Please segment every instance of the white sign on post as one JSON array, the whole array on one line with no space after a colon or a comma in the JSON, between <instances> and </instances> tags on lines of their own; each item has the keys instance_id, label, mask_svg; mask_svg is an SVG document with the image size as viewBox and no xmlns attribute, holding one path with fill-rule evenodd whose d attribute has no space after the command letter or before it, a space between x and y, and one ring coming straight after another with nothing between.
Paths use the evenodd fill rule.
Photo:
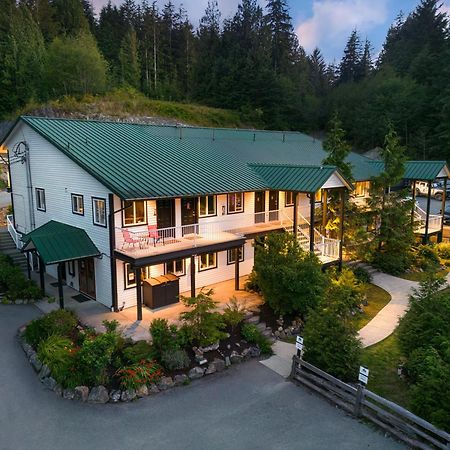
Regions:
<instances>
[{"instance_id":1,"label":"white sign on post","mask_svg":"<svg viewBox=\"0 0 450 450\"><path fill-rule=\"evenodd\" d=\"M301 351L302 349L303 351L303 337L299 336L296 336L296 349Z\"/></svg>"},{"instance_id":2,"label":"white sign on post","mask_svg":"<svg viewBox=\"0 0 450 450\"><path fill-rule=\"evenodd\" d=\"M369 369L363 366L360 366L358 380L366 385L367 385L368 381L369 371Z\"/></svg>"}]
</instances>

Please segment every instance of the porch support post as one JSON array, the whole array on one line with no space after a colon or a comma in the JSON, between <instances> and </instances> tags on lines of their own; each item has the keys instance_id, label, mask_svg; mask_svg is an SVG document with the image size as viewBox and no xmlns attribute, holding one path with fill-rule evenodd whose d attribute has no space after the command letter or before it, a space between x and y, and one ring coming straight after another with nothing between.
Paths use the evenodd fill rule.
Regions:
<instances>
[{"instance_id":1,"label":"porch support post","mask_svg":"<svg viewBox=\"0 0 450 450\"><path fill-rule=\"evenodd\" d=\"M135 267L134 271L135 271L136 288L137 296L137 321L142 321L142 293L141 272L141 268L139 267Z\"/></svg>"},{"instance_id":2,"label":"porch support post","mask_svg":"<svg viewBox=\"0 0 450 450\"><path fill-rule=\"evenodd\" d=\"M315 222L315 193L313 192L311 193L310 194L310 252L314 254L314 236L315 226L314 228Z\"/></svg>"},{"instance_id":3,"label":"porch support post","mask_svg":"<svg viewBox=\"0 0 450 450\"><path fill-rule=\"evenodd\" d=\"M195 255L191 255L190 262L190 268L191 288L191 297L195 297L196 293L195 271Z\"/></svg>"},{"instance_id":4,"label":"porch support post","mask_svg":"<svg viewBox=\"0 0 450 450\"><path fill-rule=\"evenodd\" d=\"M64 303L63 284L62 274L63 268L63 263L59 262L57 266L58 284L58 292L60 309L64 309Z\"/></svg>"},{"instance_id":5,"label":"porch support post","mask_svg":"<svg viewBox=\"0 0 450 450\"><path fill-rule=\"evenodd\" d=\"M39 255L39 266L40 284L40 285L43 297L44 296L46 295L45 290L44 268L44 263L41 257Z\"/></svg>"},{"instance_id":6,"label":"porch support post","mask_svg":"<svg viewBox=\"0 0 450 450\"><path fill-rule=\"evenodd\" d=\"M111 283L111 291L112 296L111 303L111 307L114 312L118 312L118 306L117 283L117 263L114 252L116 244L115 237L115 225L114 202L114 195L109 193L108 200L108 204L109 210L108 217L110 256Z\"/></svg>"},{"instance_id":7,"label":"porch support post","mask_svg":"<svg viewBox=\"0 0 450 450\"><path fill-rule=\"evenodd\" d=\"M239 272L239 251L240 247L236 247L235 250L236 254L235 255L235 290L238 291L239 291L239 277L240 279Z\"/></svg>"},{"instance_id":8,"label":"porch support post","mask_svg":"<svg viewBox=\"0 0 450 450\"><path fill-rule=\"evenodd\" d=\"M442 242L443 238L444 222L445 211L446 197L447 181L447 177L444 178L443 187L442 205L441 210L441 229L440 233L438 237L438 242Z\"/></svg>"},{"instance_id":9,"label":"porch support post","mask_svg":"<svg viewBox=\"0 0 450 450\"><path fill-rule=\"evenodd\" d=\"M30 252L28 252L26 253L27 263L27 272L28 280L32 279L31 278L31 274L30 261Z\"/></svg>"},{"instance_id":10,"label":"porch support post","mask_svg":"<svg viewBox=\"0 0 450 450\"><path fill-rule=\"evenodd\" d=\"M413 203L412 206L411 216L411 220L412 226L414 223L414 216L416 201L416 180L413 181L412 196Z\"/></svg>"},{"instance_id":11,"label":"porch support post","mask_svg":"<svg viewBox=\"0 0 450 450\"><path fill-rule=\"evenodd\" d=\"M326 231L325 233L327 223L328 207L328 190L323 188L322 193L322 234L326 236Z\"/></svg>"},{"instance_id":12,"label":"porch support post","mask_svg":"<svg viewBox=\"0 0 450 450\"><path fill-rule=\"evenodd\" d=\"M340 206L340 222L339 237L340 241L339 250L339 271L343 270L342 269L343 259L343 248L344 232L345 210L345 205L346 189L342 188L340 195L340 201L341 199Z\"/></svg>"},{"instance_id":13,"label":"porch support post","mask_svg":"<svg viewBox=\"0 0 450 450\"><path fill-rule=\"evenodd\" d=\"M430 215L431 197L432 182L431 179L428 183L427 205L426 214L425 233L423 241L424 245L428 243L429 235L429 217Z\"/></svg>"},{"instance_id":14,"label":"porch support post","mask_svg":"<svg viewBox=\"0 0 450 450\"><path fill-rule=\"evenodd\" d=\"M298 192L294 192L293 194L294 198L293 218L293 233L295 237L297 237L298 229Z\"/></svg>"}]
</instances>

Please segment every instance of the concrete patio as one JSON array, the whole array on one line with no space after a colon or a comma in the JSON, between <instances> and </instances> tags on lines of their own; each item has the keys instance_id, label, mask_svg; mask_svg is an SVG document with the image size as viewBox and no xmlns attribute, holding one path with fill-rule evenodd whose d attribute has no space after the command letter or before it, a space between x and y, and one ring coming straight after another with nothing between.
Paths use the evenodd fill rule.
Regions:
<instances>
[{"instance_id":1,"label":"concrete patio","mask_svg":"<svg viewBox=\"0 0 450 450\"><path fill-rule=\"evenodd\" d=\"M119 312L114 312L99 302L90 300L81 303L72 298L80 292L66 285L63 289L65 308L72 310L76 313L82 323L93 328L98 332L104 332L103 320L117 320L120 324L124 336L135 340L150 340L149 327L151 322L157 318L167 319L171 323L178 324L180 313L187 310L183 303L179 303L155 310L143 306L143 321L136 321L136 307L127 308ZM244 286L248 276L242 276L240 280L240 291L235 291L234 286L234 280L230 280L203 287L204 290L213 289L213 297L218 303L218 309L223 310L230 299L234 296L244 304L246 308L251 309L257 307L262 301L261 297L257 294L245 291ZM50 284L58 281L54 278L45 273L46 295L57 300L49 304L47 299L37 302L36 306L43 312L46 313L59 308L58 295L58 288ZM39 284L39 273L32 273L32 279ZM191 291L181 293L182 296L189 296ZM200 292L200 287L196 293Z\"/></svg>"}]
</instances>

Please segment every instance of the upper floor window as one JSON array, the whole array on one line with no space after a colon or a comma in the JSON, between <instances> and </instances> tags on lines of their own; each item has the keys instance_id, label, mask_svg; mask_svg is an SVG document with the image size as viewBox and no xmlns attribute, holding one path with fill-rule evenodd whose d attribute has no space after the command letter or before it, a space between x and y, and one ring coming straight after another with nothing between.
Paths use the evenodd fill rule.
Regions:
<instances>
[{"instance_id":1,"label":"upper floor window","mask_svg":"<svg viewBox=\"0 0 450 450\"><path fill-rule=\"evenodd\" d=\"M138 201L124 201L123 220L123 226L129 226L147 224L147 216L146 203L143 199Z\"/></svg>"},{"instance_id":2,"label":"upper floor window","mask_svg":"<svg viewBox=\"0 0 450 450\"><path fill-rule=\"evenodd\" d=\"M217 268L217 253L211 252L213 253L209 253L201 254L199 257L199 271L203 271L205 270Z\"/></svg>"},{"instance_id":3,"label":"upper floor window","mask_svg":"<svg viewBox=\"0 0 450 450\"><path fill-rule=\"evenodd\" d=\"M166 274L173 274L177 276L181 276L185 275L185 260L183 259L177 259L166 263Z\"/></svg>"},{"instance_id":4,"label":"upper floor window","mask_svg":"<svg viewBox=\"0 0 450 450\"><path fill-rule=\"evenodd\" d=\"M37 188L35 189L36 195L36 206L37 210L46 212L45 190L41 188Z\"/></svg>"},{"instance_id":5,"label":"upper floor window","mask_svg":"<svg viewBox=\"0 0 450 450\"><path fill-rule=\"evenodd\" d=\"M83 195L76 194L72 194L71 196L72 204L72 213L80 215L84 215L84 204Z\"/></svg>"},{"instance_id":6,"label":"upper floor window","mask_svg":"<svg viewBox=\"0 0 450 450\"><path fill-rule=\"evenodd\" d=\"M370 186L370 182L368 181L364 181L366 182L356 182L355 185L355 195L358 197L364 197L368 195L369 193Z\"/></svg>"},{"instance_id":7,"label":"upper floor window","mask_svg":"<svg viewBox=\"0 0 450 450\"><path fill-rule=\"evenodd\" d=\"M216 215L216 196L214 195L209 195L207 196L203 196L199 197L199 216L202 217L212 216Z\"/></svg>"},{"instance_id":8,"label":"upper floor window","mask_svg":"<svg viewBox=\"0 0 450 450\"><path fill-rule=\"evenodd\" d=\"M295 196L294 192L290 191L286 191L285 194L285 205L286 207L295 205L294 204L294 200Z\"/></svg>"},{"instance_id":9,"label":"upper floor window","mask_svg":"<svg viewBox=\"0 0 450 450\"><path fill-rule=\"evenodd\" d=\"M92 207L93 221L94 225L102 226L106 227L107 223L106 222L106 200L102 198L97 198L93 197L92 200Z\"/></svg>"},{"instance_id":10,"label":"upper floor window","mask_svg":"<svg viewBox=\"0 0 450 450\"><path fill-rule=\"evenodd\" d=\"M230 214L243 212L244 210L244 193L240 192L241 193L232 193L228 194L227 198L228 212Z\"/></svg>"}]
</instances>

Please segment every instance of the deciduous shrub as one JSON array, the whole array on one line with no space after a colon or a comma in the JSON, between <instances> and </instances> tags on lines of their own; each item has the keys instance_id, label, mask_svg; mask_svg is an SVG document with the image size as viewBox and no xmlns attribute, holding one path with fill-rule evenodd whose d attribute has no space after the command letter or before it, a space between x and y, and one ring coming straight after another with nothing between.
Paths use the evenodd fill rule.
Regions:
<instances>
[{"instance_id":1,"label":"deciduous shrub","mask_svg":"<svg viewBox=\"0 0 450 450\"><path fill-rule=\"evenodd\" d=\"M359 282L364 284L368 284L372 282L372 276L365 268L361 267L354 267L353 272L356 278Z\"/></svg>"},{"instance_id":2,"label":"deciduous shrub","mask_svg":"<svg viewBox=\"0 0 450 450\"><path fill-rule=\"evenodd\" d=\"M262 354L269 355L273 354L271 343L269 341L254 324L246 324L242 326L241 333L244 339L249 343L257 345L261 351Z\"/></svg>"},{"instance_id":3,"label":"deciduous shrub","mask_svg":"<svg viewBox=\"0 0 450 450\"><path fill-rule=\"evenodd\" d=\"M123 349L123 354L125 358L129 363L133 364L143 360L149 360L154 358L154 353L153 348L148 342L144 341L139 341L135 344L129 346Z\"/></svg>"},{"instance_id":4,"label":"deciduous shrub","mask_svg":"<svg viewBox=\"0 0 450 450\"><path fill-rule=\"evenodd\" d=\"M260 293L260 288L259 286L256 272L253 269L252 272L248 275L247 280L245 284L245 288L247 291Z\"/></svg>"},{"instance_id":5,"label":"deciduous shrub","mask_svg":"<svg viewBox=\"0 0 450 450\"><path fill-rule=\"evenodd\" d=\"M163 351L161 361L162 365L168 370L176 370L183 369L189 367L190 363L189 357L187 353L184 349L171 349Z\"/></svg>"},{"instance_id":6,"label":"deciduous shrub","mask_svg":"<svg viewBox=\"0 0 450 450\"><path fill-rule=\"evenodd\" d=\"M174 350L178 348L177 335L177 328L174 324L169 326L167 319L156 319L151 322L150 328L150 333L152 337L152 344L154 356L158 361L161 361L163 351L168 350Z\"/></svg>"},{"instance_id":7,"label":"deciduous shrub","mask_svg":"<svg viewBox=\"0 0 450 450\"><path fill-rule=\"evenodd\" d=\"M414 257L414 264L416 267L426 271L435 270L439 269L440 263L440 259L438 254L437 249L430 245L419 245L413 253Z\"/></svg>"},{"instance_id":8,"label":"deciduous shrub","mask_svg":"<svg viewBox=\"0 0 450 450\"><path fill-rule=\"evenodd\" d=\"M135 364L123 368L118 371L116 375L120 381L121 389L136 389L145 384L157 383L163 375L163 371L160 365L156 362L143 360Z\"/></svg>"},{"instance_id":9,"label":"deciduous shrub","mask_svg":"<svg viewBox=\"0 0 450 450\"><path fill-rule=\"evenodd\" d=\"M230 326L233 331L237 325L242 322L245 316L245 307L236 297L232 297L228 303L227 303L223 313L223 318L226 324Z\"/></svg>"},{"instance_id":10,"label":"deciduous shrub","mask_svg":"<svg viewBox=\"0 0 450 450\"><path fill-rule=\"evenodd\" d=\"M450 260L450 243L446 242L443 242L436 245L436 250L440 258L444 259L445 260Z\"/></svg>"}]
</instances>

